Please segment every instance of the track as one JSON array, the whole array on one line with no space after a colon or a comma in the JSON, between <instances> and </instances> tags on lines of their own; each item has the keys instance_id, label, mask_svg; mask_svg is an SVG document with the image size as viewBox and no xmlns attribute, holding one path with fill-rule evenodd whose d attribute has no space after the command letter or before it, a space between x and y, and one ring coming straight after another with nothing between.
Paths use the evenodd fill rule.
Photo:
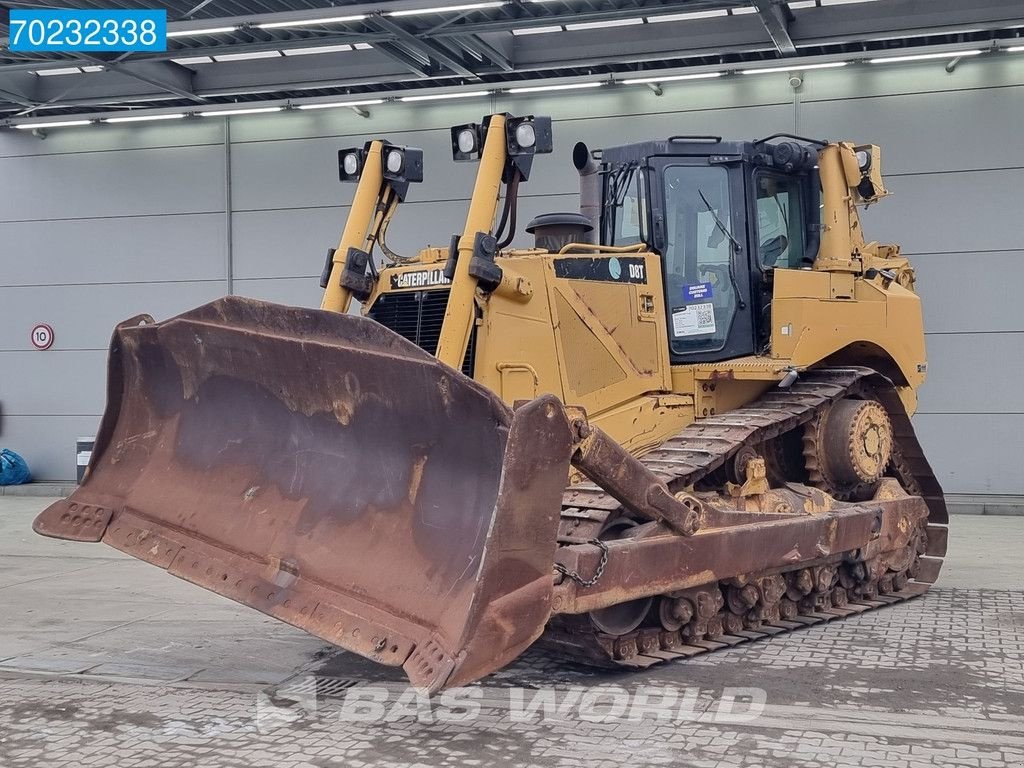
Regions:
<instances>
[{"instance_id":1,"label":"track","mask_svg":"<svg viewBox=\"0 0 1024 768\"><path fill-rule=\"evenodd\" d=\"M578 661L641 668L675 659L686 658L896 603L922 595L937 578L946 549L948 517L941 489L927 462L892 382L868 368L833 368L806 373L788 390L774 389L742 408L696 421L640 460L675 492L716 481L718 471L744 446L759 445L804 428L833 403L845 397L871 397L882 403L893 426L894 448L888 474L897 478L908 493L922 497L929 509L928 526L919 532L911 556L897 552L860 564L852 552L845 562L813 561L688 590L692 612L678 627L651 619L634 631L615 636L597 630L586 615L560 615L551 622L541 641ZM592 483L571 486L564 495L559 544L571 545L597 538L608 523L624 513L618 502Z\"/></svg>"}]
</instances>

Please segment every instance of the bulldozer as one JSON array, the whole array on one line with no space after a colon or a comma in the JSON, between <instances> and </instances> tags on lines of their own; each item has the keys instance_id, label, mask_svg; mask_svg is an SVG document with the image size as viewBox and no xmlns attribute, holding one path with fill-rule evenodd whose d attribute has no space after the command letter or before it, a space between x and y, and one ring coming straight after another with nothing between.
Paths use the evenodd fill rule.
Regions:
<instances>
[{"instance_id":1,"label":"bulldozer","mask_svg":"<svg viewBox=\"0 0 1024 768\"><path fill-rule=\"evenodd\" d=\"M104 543L381 664L402 667L412 685L431 693L477 681L505 666L537 641L573 662L639 670L918 597L936 580L946 548L948 520L942 492L910 424L927 370L922 313L912 266L898 246L865 240L859 210L886 197L879 146L780 134L749 141L685 135L595 150L577 142L572 152L579 183L580 210L538 216L527 225L534 247L513 248L519 188L553 145L551 118L500 113L450 129L453 160L478 164L466 221L448 244L403 257L387 245L388 226L424 173L423 151L377 139L338 153L339 179L356 185L343 233L323 268L321 308L300 308L229 296L161 322L143 314L116 326L110 346L107 403L85 479L76 492L42 511L33 526L43 536Z\"/></svg>"}]
</instances>

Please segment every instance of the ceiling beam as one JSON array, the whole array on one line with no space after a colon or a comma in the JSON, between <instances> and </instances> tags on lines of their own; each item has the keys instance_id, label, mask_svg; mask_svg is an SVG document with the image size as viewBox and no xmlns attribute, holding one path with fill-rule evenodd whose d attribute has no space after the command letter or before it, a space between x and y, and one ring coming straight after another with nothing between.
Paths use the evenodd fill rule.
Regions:
<instances>
[{"instance_id":1,"label":"ceiling beam","mask_svg":"<svg viewBox=\"0 0 1024 768\"><path fill-rule=\"evenodd\" d=\"M429 59L425 62L419 58L408 53L400 47L389 42L383 42L376 45L375 49L383 53L392 59L400 63L414 73L424 77L430 76L432 72Z\"/></svg>"},{"instance_id":2,"label":"ceiling beam","mask_svg":"<svg viewBox=\"0 0 1024 768\"><path fill-rule=\"evenodd\" d=\"M32 71L93 64L93 60L63 58L0 65L0 109L19 111L27 106L10 98L51 106L97 108L173 100L186 107L198 101L248 95L275 99L284 92L320 88L363 90L390 90L398 85L425 86L432 80L452 80L454 72L441 57L457 63L462 71L453 77L497 77L510 72L542 78L576 74L581 69L611 66L637 72L655 71L660 67L702 64L730 68L744 61L758 62L780 58L757 14L629 26L615 29L615 46L608 46L608 29L512 37L506 30L518 25L515 19L489 20L439 29L434 39L424 41L425 32L410 32L412 21L401 17L402 38L382 28L315 38L268 40L257 43L202 46L152 54L139 53L118 64L103 61L110 71L39 78ZM890 0L793 11L795 18L788 35L799 49L836 47L835 54L864 58L868 43L899 47L921 36L945 36L1024 27L1024 5L1018 0L931 0L923 7L918 0ZM368 41L373 39L373 49L202 64L186 67L166 62L171 58ZM622 15L653 14L653 10L620 9ZM457 40L474 55L447 50ZM387 19L383 22L398 26L398 20ZM476 60L482 56L494 64Z\"/></svg>"},{"instance_id":3,"label":"ceiling beam","mask_svg":"<svg viewBox=\"0 0 1024 768\"><path fill-rule=\"evenodd\" d=\"M191 84L192 71L173 62L151 61L142 61L128 62L119 60L110 61L90 56L82 56L85 60L104 65L107 71L119 73L153 86L184 99L203 104L205 99L196 95Z\"/></svg>"},{"instance_id":4,"label":"ceiling beam","mask_svg":"<svg viewBox=\"0 0 1024 768\"><path fill-rule=\"evenodd\" d=\"M505 72L511 72L516 69L511 58L507 56L492 45L477 35L464 35L453 38L469 50L482 56L487 59L501 70Z\"/></svg>"},{"instance_id":5,"label":"ceiling beam","mask_svg":"<svg viewBox=\"0 0 1024 768\"><path fill-rule=\"evenodd\" d=\"M34 108L39 106L39 102L33 101L24 95L18 94L2 88L0 88L0 98L16 105L28 108Z\"/></svg>"},{"instance_id":6,"label":"ceiling beam","mask_svg":"<svg viewBox=\"0 0 1024 768\"><path fill-rule=\"evenodd\" d=\"M794 56L797 52L796 46L789 33L789 25L793 18L792 12L784 0L751 0L764 26L777 50L784 56Z\"/></svg>"},{"instance_id":7,"label":"ceiling beam","mask_svg":"<svg viewBox=\"0 0 1024 768\"><path fill-rule=\"evenodd\" d=\"M391 19L378 13L370 16L369 21L382 30L392 35L399 41L413 50L421 52L447 67L453 72L462 76L476 79L478 76L465 63L436 41L419 37Z\"/></svg>"}]
</instances>

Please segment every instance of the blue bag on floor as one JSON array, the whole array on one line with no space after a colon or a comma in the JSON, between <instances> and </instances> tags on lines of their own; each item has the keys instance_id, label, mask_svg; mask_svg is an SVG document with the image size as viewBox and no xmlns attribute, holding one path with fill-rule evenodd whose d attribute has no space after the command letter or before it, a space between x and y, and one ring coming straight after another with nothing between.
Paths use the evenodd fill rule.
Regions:
<instances>
[{"instance_id":1,"label":"blue bag on floor","mask_svg":"<svg viewBox=\"0 0 1024 768\"><path fill-rule=\"evenodd\" d=\"M27 463L19 454L7 449L1 449L0 454L0 486L24 484L31 481L31 475Z\"/></svg>"}]
</instances>

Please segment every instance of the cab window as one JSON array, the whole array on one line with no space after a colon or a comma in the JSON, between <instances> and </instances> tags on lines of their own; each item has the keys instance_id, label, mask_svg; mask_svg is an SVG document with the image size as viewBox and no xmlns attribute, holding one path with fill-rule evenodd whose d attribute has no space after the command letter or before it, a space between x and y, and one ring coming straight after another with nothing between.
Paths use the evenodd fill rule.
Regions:
<instances>
[{"instance_id":1,"label":"cab window","mask_svg":"<svg viewBox=\"0 0 1024 768\"><path fill-rule=\"evenodd\" d=\"M643 173L637 168L623 170L618 177L611 177L606 194L613 195L616 202L613 208L612 230L610 244L616 246L625 246L638 244L646 241L646 233L645 220L646 214L643 184Z\"/></svg>"},{"instance_id":2,"label":"cab window","mask_svg":"<svg viewBox=\"0 0 1024 768\"><path fill-rule=\"evenodd\" d=\"M804 237L805 230L800 180L793 178L760 173L755 176L757 219L757 236L759 263L763 269L782 268L800 268L805 250Z\"/></svg>"}]
</instances>

